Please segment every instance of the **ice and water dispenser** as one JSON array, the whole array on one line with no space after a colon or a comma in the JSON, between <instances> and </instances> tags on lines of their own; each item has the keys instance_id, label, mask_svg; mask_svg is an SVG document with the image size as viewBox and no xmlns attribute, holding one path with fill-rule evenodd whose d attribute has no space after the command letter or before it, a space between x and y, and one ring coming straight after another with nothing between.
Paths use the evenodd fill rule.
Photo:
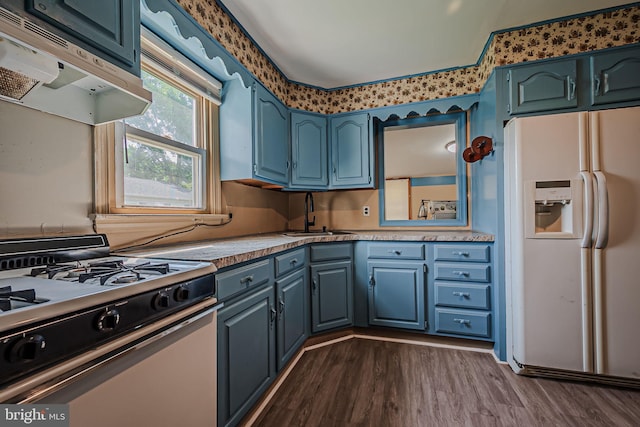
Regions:
<instances>
[{"instance_id":1,"label":"ice and water dispenser","mask_svg":"<svg viewBox=\"0 0 640 427\"><path fill-rule=\"evenodd\" d=\"M544 181L529 181L526 186L525 221L525 234L527 238L578 238L581 232L582 202L581 180L564 180Z\"/></svg>"}]
</instances>

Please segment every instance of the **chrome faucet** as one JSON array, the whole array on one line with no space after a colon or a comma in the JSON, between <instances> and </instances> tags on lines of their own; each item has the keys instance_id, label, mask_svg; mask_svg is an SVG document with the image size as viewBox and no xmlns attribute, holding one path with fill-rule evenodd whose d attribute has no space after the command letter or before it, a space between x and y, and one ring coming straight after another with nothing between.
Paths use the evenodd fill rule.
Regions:
<instances>
[{"instance_id":1,"label":"chrome faucet","mask_svg":"<svg viewBox=\"0 0 640 427\"><path fill-rule=\"evenodd\" d=\"M307 233L309 232L309 226L315 226L315 214L312 221L309 221L309 212L314 212L314 205L313 196L311 192L307 192L305 196L305 204L304 208L305 212L304 217L304 232Z\"/></svg>"}]
</instances>

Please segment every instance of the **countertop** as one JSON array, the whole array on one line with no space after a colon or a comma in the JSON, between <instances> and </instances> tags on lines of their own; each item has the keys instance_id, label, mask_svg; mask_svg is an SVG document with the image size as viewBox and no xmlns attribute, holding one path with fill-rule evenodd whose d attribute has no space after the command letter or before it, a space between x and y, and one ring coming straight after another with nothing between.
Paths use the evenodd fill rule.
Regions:
<instances>
[{"instance_id":1,"label":"countertop","mask_svg":"<svg viewBox=\"0 0 640 427\"><path fill-rule=\"evenodd\" d=\"M337 234L333 235L292 237L279 233L256 235L214 240L193 242L153 248L119 252L115 253L133 256L212 262L218 269L270 255L275 253L302 246L311 243L318 243L344 241L383 241L464 242L494 242L494 236L490 234L464 230L460 231L441 230L443 231L353 231L348 234Z\"/></svg>"}]
</instances>

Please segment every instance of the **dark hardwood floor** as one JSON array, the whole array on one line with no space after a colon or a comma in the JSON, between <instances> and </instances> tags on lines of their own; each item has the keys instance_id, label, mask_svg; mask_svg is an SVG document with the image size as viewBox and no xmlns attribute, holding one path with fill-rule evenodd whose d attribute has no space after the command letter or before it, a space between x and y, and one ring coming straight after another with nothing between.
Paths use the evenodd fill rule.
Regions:
<instances>
[{"instance_id":1,"label":"dark hardwood floor","mask_svg":"<svg viewBox=\"0 0 640 427\"><path fill-rule=\"evenodd\" d=\"M640 391L579 383L516 376L507 365L498 365L490 354L477 352L355 338L307 351L302 357L253 425L278 427L301 426L396 426L401 427L422 426L640 426Z\"/></svg>"}]
</instances>

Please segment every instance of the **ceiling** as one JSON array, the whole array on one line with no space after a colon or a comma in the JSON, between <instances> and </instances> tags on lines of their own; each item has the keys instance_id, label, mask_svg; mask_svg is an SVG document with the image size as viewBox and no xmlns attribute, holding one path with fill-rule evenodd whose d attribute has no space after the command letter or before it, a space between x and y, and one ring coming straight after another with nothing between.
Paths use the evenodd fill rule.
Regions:
<instances>
[{"instance_id":1,"label":"ceiling","mask_svg":"<svg viewBox=\"0 0 640 427\"><path fill-rule=\"evenodd\" d=\"M610 0L398 0L274 0L265 1L245 0L222 0L222 2L278 67L290 80L324 88L333 88L382 80L454 67L476 64L491 32L546 20L626 4L630 1Z\"/></svg>"}]
</instances>

